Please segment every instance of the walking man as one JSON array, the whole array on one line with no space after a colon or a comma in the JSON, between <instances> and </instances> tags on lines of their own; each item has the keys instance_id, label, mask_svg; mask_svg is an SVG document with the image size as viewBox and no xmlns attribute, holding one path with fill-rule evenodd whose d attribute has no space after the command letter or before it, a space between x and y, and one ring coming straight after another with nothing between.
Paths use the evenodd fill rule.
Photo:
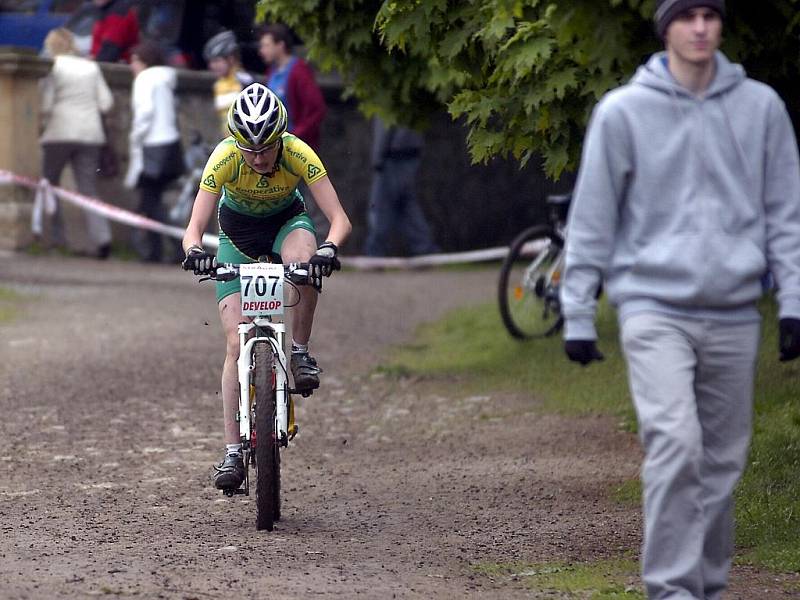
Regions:
<instances>
[{"instance_id":1,"label":"walking man","mask_svg":"<svg viewBox=\"0 0 800 600\"><path fill-rule=\"evenodd\" d=\"M419 202L416 190L421 162L423 135L413 130L399 126L388 126L376 116L373 121L373 135L372 158L373 176L370 192L368 214L368 230L364 251L367 256L386 256L389 252L393 232L401 235L411 256L440 252L439 247L434 241L430 226Z\"/></svg>"},{"instance_id":2,"label":"walking man","mask_svg":"<svg viewBox=\"0 0 800 600\"><path fill-rule=\"evenodd\" d=\"M642 472L644 507L643 577L650 599L719 599L726 586L733 548L733 490L744 468L751 434L754 369L759 341L760 319L756 306L768 271L775 279L779 306L780 360L800 357L800 165L792 124L781 100L770 87L747 78L741 66L731 64L719 50L725 6L724 0L658 0L654 18L667 51L653 55L628 84L607 94L595 109L588 130L568 226L566 269L562 300L566 319L565 350L569 358L584 365L600 359L593 320L598 286L605 277L608 296L618 311L622 343L645 456Z\"/></svg>"}]
</instances>

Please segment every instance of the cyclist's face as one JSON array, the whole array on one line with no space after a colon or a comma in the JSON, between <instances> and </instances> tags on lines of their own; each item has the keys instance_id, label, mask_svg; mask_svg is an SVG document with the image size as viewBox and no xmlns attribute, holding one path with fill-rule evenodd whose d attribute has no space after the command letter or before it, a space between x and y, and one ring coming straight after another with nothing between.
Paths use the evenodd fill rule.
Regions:
<instances>
[{"instance_id":1,"label":"cyclist's face","mask_svg":"<svg viewBox=\"0 0 800 600\"><path fill-rule=\"evenodd\" d=\"M698 65L712 61L721 41L722 23L721 16L715 11L706 7L700 7L687 10L681 13L671 22L666 31L665 40L670 54L679 60Z\"/></svg>"},{"instance_id":2,"label":"cyclist's face","mask_svg":"<svg viewBox=\"0 0 800 600\"><path fill-rule=\"evenodd\" d=\"M246 163L259 174L267 174L273 171L277 158L279 147L279 141L256 151L248 150L237 145Z\"/></svg>"}]
</instances>

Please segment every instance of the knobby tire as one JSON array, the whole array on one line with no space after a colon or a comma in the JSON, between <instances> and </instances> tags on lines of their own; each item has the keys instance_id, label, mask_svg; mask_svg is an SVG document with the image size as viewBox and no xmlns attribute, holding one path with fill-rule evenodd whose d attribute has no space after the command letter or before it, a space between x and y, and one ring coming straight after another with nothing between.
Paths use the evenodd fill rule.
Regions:
<instances>
[{"instance_id":1,"label":"knobby tire","mask_svg":"<svg viewBox=\"0 0 800 600\"><path fill-rule=\"evenodd\" d=\"M544 225L529 228L520 233L511 243L509 251L501 267L498 289L499 306L502 320L507 330L514 338L522 340L551 336L560 331L563 325L563 320L557 298L555 302L546 302L542 296L542 289L554 289L548 286L547 269L558 257L563 250L564 240L552 227ZM523 254L526 244L537 241L543 246L543 250L535 255ZM527 280L523 280L523 275L535 261L542 266L531 270L533 277Z\"/></svg>"},{"instance_id":2,"label":"knobby tire","mask_svg":"<svg viewBox=\"0 0 800 600\"><path fill-rule=\"evenodd\" d=\"M254 367L253 378L255 389L256 463L256 485L257 529L272 531L274 524L280 517L280 468L279 445L275 429L276 413L276 393L273 375L274 354L269 343L259 342L254 347Z\"/></svg>"}]
</instances>

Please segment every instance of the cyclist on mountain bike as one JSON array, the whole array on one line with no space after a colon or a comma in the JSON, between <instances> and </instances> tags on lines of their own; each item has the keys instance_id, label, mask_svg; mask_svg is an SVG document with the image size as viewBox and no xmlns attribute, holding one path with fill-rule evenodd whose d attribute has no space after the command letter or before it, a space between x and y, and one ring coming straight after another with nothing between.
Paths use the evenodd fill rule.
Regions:
<instances>
[{"instance_id":1,"label":"cyclist on mountain bike","mask_svg":"<svg viewBox=\"0 0 800 600\"><path fill-rule=\"evenodd\" d=\"M206 275L220 262L237 264L254 262L262 255L274 256L285 262L309 262L310 277L318 283L340 267L337 257L338 246L345 241L351 230L351 224L317 154L304 142L287 131L286 109L276 95L264 85L255 83L245 88L230 107L227 122L230 135L216 146L206 165L183 242L186 255L182 268ZM238 488L245 477L236 413L238 408L238 381L236 364L239 352L237 325L245 320L241 313L239 278L231 282L216 282L220 318L226 338L227 351L222 374L222 392L226 450L222 463L216 467L215 486L220 489ZM307 351L318 294L312 286L299 286L300 300L291 313L292 345L290 365L296 390L310 390L318 388L320 368ZM330 230L326 240L317 247L314 226L306 211L305 201L296 187L302 179L306 183L316 203L330 223ZM218 210L219 248L216 258L202 248L202 236L214 210Z\"/></svg>"}]
</instances>

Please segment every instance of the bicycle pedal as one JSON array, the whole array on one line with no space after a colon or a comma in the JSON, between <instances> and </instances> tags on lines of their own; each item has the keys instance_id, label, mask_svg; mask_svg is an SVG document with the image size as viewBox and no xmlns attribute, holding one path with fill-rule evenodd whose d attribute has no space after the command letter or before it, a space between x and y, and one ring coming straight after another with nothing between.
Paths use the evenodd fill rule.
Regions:
<instances>
[{"instance_id":1,"label":"bicycle pedal","mask_svg":"<svg viewBox=\"0 0 800 600\"><path fill-rule=\"evenodd\" d=\"M289 391L290 394L300 395L304 398L311 396L316 388L308 388L300 390L295 388L290 388Z\"/></svg>"},{"instance_id":2,"label":"bicycle pedal","mask_svg":"<svg viewBox=\"0 0 800 600\"><path fill-rule=\"evenodd\" d=\"M294 438L297 434L299 430L299 426L295 424L291 427L290 428L288 436L288 440L290 441L294 439Z\"/></svg>"},{"instance_id":3,"label":"bicycle pedal","mask_svg":"<svg viewBox=\"0 0 800 600\"><path fill-rule=\"evenodd\" d=\"M235 495L248 495L248 491L244 488L225 488L221 490L226 497L232 497Z\"/></svg>"}]
</instances>

